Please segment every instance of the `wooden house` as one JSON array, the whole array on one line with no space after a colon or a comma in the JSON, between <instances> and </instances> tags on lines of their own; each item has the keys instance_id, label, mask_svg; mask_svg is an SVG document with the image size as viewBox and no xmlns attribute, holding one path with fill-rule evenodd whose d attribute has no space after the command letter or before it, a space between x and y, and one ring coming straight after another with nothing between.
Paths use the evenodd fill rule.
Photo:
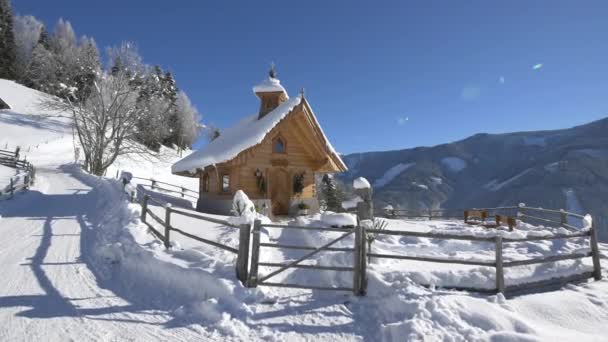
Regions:
<instances>
[{"instance_id":1,"label":"wooden house","mask_svg":"<svg viewBox=\"0 0 608 342\"><path fill-rule=\"evenodd\" d=\"M316 197L315 180L318 174L344 172L347 168L324 134L303 92L296 97L290 98L272 69L267 80L253 87L254 92L260 100L260 107L258 113L241 121L231 128L225 130L213 141L173 165L172 172L179 175L200 178L198 211L221 214L231 214L233 194L238 190L243 190L254 202L259 209L273 215L292 215L296 213L301 202L307 204L311 212L318 212L319 206Z\"/></svg>"}]
</instances>

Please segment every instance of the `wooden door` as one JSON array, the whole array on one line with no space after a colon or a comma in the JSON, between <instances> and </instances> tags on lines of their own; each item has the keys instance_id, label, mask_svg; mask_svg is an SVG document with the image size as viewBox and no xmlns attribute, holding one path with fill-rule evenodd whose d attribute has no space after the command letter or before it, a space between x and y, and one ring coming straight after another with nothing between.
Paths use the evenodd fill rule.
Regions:
<instances>
[{"instance_id":1,"label":"wooden door","mask_svg":"<svg viewBox=\"0 0 608 342\"><path fill-rule=\"evenodd\" d=\"M272 209L272 213L275 215L288 215L289 210L290 198L290 186L289 175L287 171L283 169L274 169L271 173L271 192L270 196Z\"/></svg>"}]
</instances>

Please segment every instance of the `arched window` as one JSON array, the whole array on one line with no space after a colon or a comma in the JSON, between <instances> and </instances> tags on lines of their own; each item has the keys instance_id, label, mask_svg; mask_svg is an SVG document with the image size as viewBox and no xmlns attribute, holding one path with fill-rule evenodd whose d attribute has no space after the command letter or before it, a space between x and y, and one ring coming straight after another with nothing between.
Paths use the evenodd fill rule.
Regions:
<instances>
[{"instance_id":1,"label":"arched window","mask_svg":"<svg viewBox=\"0 0 608 342\"><path fill-rule=\"evenodd\" d=\"M286 146L285 142L282 137L276 137L273 143L273 152L276 153L286 153Z\"/></svg>"}]
</instances>

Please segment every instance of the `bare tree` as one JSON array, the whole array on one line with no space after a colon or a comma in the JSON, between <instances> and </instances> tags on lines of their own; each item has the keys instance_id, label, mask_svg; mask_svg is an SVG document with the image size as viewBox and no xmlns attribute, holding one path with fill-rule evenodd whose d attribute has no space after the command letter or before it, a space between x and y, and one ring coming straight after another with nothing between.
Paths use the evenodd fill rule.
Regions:
<instances>
[{"instance_id":1,"label":"bare tree","mask_svg":"<svg viewBox=\"0 0 608 342\"><path fill-rule=\"evenodd\" d=\"M133 153L150 153L145 147L134 142L134 138L137 132L137 122L147 115L147 108L135 105L140 90L132 85L132 74L121 71L113 74L99 72L88 97L83 101L71 101L69 96L63 100L56 98L49 98L45 104L47 107L72 113L74 129L82 150L84 158L84 166L87 171L96 175L103 175L106 169L121 155Z\"/></svg>"}]
</instances>

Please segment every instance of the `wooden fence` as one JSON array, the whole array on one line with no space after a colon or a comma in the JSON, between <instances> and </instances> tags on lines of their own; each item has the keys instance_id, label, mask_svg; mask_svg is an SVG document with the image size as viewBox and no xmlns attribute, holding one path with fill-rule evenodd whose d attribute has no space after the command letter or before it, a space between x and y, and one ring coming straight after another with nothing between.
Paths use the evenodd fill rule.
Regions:
<instances>
[{"instance_id":1,"label":"wooden fence","mask_svg":"<svg viewBox=\"0 0 608 342\"><path fill-rule=\"evenodd\" d=\"M363 279L365 272L361 272L362 260L364 264L365 256L360 254L362 235L361 227L351 228L335 228L300 226L268 224L263 224L257 219L254 224L251 258L251 266L246 285L250 287L265 286L320 290L351 291L357 294L364 294ZM344 234L320 246L311 246L271 243L260 243L260 232L262 228L271 229L314 230L340 232ZM353 281L351 286L332 286L332 284L301 284L267 281L287 270L299 268L325 271L348 272L353 272ZM320 265L302 264L302 262L321 252L354 252L353 266L335 265ZM308 251L304 255L292 261L284 263L268 262L259 262L260 247ZM353 247L331 247L354 233L355 242ZM265 275L259 275L259 265L277 269Z\"/></svg>"},{"instance_id":2,"label":"wooden fence","mask_svg":"<svg viewBox=\"0 0 608 342\"><path fill-rule=\"evenodd\" d=\"M233 225L227 221L209 217L201 214L180 209L173 208L169 203L162 203L153 199L147 193L142 197L141 206L141 221L146 224L150 232L157 238L163 242L166 249L171 248L171 237L173 232L180 234L190 239L206 244L210 245L237 255L236 266L236 274L238 279L245 284L247 281L247 276L249 241L250 224L240 225ZM192 234L177 227L172 223L172 215L180 215L199 220L213 223L240 230L239 235L240 238L238 247L233 247ZM160 217L151 210L149 204L154 204L164 209L164 218ZM149 220L150 218L162 226L162 231L157 229Z\"/></svg>"},{"instance_id":3,"label":"wooden fence","mask_svg":"<svg viewBox=\"0 0 608 342\"><path fill-rule=\"evenodd\" d=\"M35 175L35 167L25 159L19 159L18 150L14 151L0 150L0 165L2 165L13 168L17 170L21 170L23 174L23 181L16 177L11 177L8 184L4 189L0 187L0 199L13 197L15 193L21 190L24 191L28 190L30 185L33 183Z\"/></svg>"},{"instance_id":4,"label":"wooden fence","mask_svg":"<svg viewBox=\"0 0 608 342\"><path fill-rule=\"evenodd\" d=\"M524 238L509 238L500 236L480 236L453 234L441 232L417 232L368 228L360 223L354 228L319 227L264 224L259 220L255 220L252 228L250 224L235 226L226 221L179 209L157 201L145 194L142 200L141 221L147 225L151 233L163 242L166 248L170 248L171 233L177 233L189 238L221 249L236 254L236 277L247 287L265 286L320 290L351 291L356 295L365 295L367 291L367 258L409 260L460 265L490 267L495 269L495 288L451 287L443 287L452 289L483 292L512 293L587 279L591 277L598 281L602 278L597 235L595 223L584 229L567 224L569 218L584 220L584 216L564 211L521 206L515 207L481 208L476 209L499 213L509 213L521 219L540 220L572 229L576 231L565 234L556 234L548 236L532 236ZM430 238L444 240L462 240L480 243L493 243L495 252L492 260L466 260L448 257L375 253L372 247L369 251L366 241L367 234ZM505 269L513 267L580 259L591 257L594 271L537 281L510 285L505 283ZM509 261L504 260L503 249L505 244L535 241L563 240L574 238L589 238L589 252L563 254ZM229 227L239 229L239 246L233 247L192 234L174 226L171 222L172 215L180 215ZM260 235L262 229L281 229L331 231L344 233L338 237L320 246L299 245L261 242ZM269 280L285 271L298 268L322 271L353 272L353 280L350 286L327 284L297 284ZM272 248L307 251L304 255L292 261L280 262L260 262L260 255L262 248ZM305 260L324 252L352 253L352 265L310 264L302 264ZM440 211L434 210L427 216L409 212L401 215L394 210L389 217L445 218L450 215L441 215ZM148 207L151 202L164 208L164 218L159 217ZM334 247L339 242L350 236L354 236L352 246L342 247ZM259 270L260 266L276 269L266 274L260 274ZM158 230L149 221L149 217L163 227L163 231ZM546 218L547 215L555 215L556 219ZM154 189L160 189L155 185Z\"/></svg>"},{"instance_id":5,"label":"wooden fence","mask_svg":"<svg viewBox=\"0 0 608 342\"><path fill-rule=\"evenodd\" d=\"M198 200L199 196L198 192L184 187L168 183L155 180L150 178L132 177L134 179L138 180L142 180L146 182L150 182L150 184L138 184L155 191L159 191L174 194L179 194L183 198L187 198L193 200ZM118 170L117 172L117 179L118 177Z\"/></svg>"},{"instance_id":6,"label":"wooden fence","mask_svg":"<svg viewBox=\"0 0 608 342\"><path fill-rule=\"evenodd\" d=\"M592 226L585 229L571 225L569 219L584 220L584 216L561 209L557 210L522 206L486 208L475 208L471 210L484 211L496 214L506 214L515 216L520 220L529 223L542 223L546 225L563 227L575 232L567 234L556 234L549 236L538 236L523 238L484 237L446 234L442 233L426 233L368 229L367 233L431 238L438 239L455 239L472 241L493 242L495 246L495 260L488 261L456 260L452 258L445 258L393 255L379 254L368 251L369 257L425 261L430 262L460 264L491 267L496 268L496 288L491 291L503 292L515 292L553 284L560 284L592 277L597 280L601 279L601 271L598 241L597 223L592 221ZM570 276L553 278L535 282L506 286L504 279L504 268L585 258L592 257L593 271ZM586 253L575 253L555 255L546 257L512 261L504 261L502 256L503 244L509 243L577 238L585 238L589 238L590 251ZM420 212L405 210L384 210L380 213L389 218L421 218L436 219L454 218L455 215L442 215L443 212L465 212L459 209L448 209L444 210L428 210L424 212ZM458 289L484 291L484 289L459 287Z\"/></svg>"}]
</instances>

